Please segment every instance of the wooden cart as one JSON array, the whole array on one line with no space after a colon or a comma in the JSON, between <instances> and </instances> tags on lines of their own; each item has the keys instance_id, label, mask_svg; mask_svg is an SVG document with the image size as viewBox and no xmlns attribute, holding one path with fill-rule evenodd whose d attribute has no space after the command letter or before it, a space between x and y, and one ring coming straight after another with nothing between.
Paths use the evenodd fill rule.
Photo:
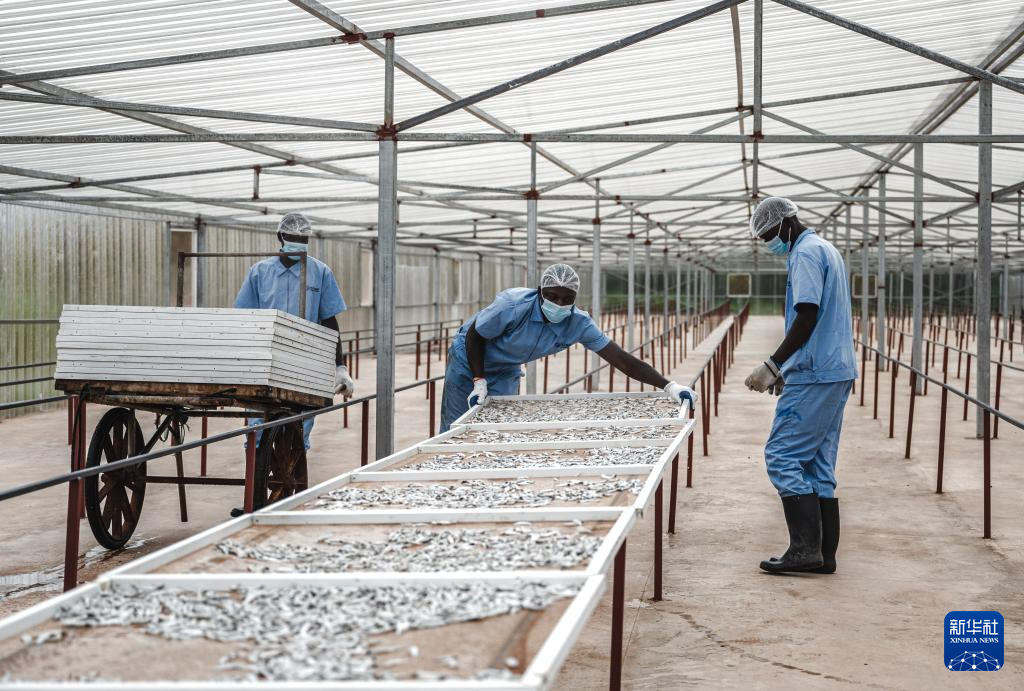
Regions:
<instances>
[{"instance_id":1,"label":"wooden cart","mask_svg":"<svg viewBox=\"0 0 1024 691\"><path fill-rule=\"evenodd\" d=\"M84 466L91 467L151 452L158 443L166 441L175 446L184 442L189 419L198 417L259 418L269 421L330 405L331 399L270 386L187 383L63 380L55 381L55 388L78 397L79 405L90 403L111 406L97 424L88 447ZM176 453L176 475L149 475L145 464L89 477L84 482L85 508L91 530L99 543L109 549L119 549L129 541L139 521L148 484L173 484L178 486L181 520L188 521L185 485L239 485L245 487L248 508L255 510L308 488L308 476L301 422L263 430L251 462L247 457L245 476L241 478L185 476L182 453ZM138 420L139 410L156 414L155 430L147 441Z\"/></svg>"}]
</instances>

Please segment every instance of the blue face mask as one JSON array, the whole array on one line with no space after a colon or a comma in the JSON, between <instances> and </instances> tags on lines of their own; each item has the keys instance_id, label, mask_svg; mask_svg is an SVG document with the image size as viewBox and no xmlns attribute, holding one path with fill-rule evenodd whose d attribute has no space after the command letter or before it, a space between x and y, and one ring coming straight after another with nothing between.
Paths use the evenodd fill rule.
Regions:
<instances>
[{"instance_id":1,"label":"blue face mask","mask_svg":"<svg viewBox=\"0 0 1024 691\"><path fill-rule=\"evenodd\" d=\"M788 254L790 250L789 243L783 241L780 237L776 236L766 244L766 249L773 254L781 256Z\"/></svg>"},{"instance_id":2,"label":"blue face mask","mask_svg":"<svg viewBox=\"0 0 1024 691\"><path fill-rule=\"evenodd\" d=\"M284 241L282 245L282 252L308 252L308 243L301 243ZM299 259L297 255L290 258Z\"/></svg>"},{"instance_id":3,"label":"blue face mask","mask_svg":"<svg viewBox=\"0 0 1024 691\"><path fill-rule=\"evenodd\" d=\"M572 312L573 308L572 304L564 306L559 305L547 299L543 299L541 308L544 315L551 323L559 323L569 317Z\"/></svg>"},{"instance_id":4,"label":"blue face mask","mask_svg":"<svg viewBox=\"0 0 1024 691\"><path fill-rule=\"evenodd\" d=\"M781 239L780 235L777 235L766 243L766 249L774 255L783 256L789 253L790 249L788 242ZM781 234L782 224L780 223L778 233Z\"/></svg>"}]
</instances>

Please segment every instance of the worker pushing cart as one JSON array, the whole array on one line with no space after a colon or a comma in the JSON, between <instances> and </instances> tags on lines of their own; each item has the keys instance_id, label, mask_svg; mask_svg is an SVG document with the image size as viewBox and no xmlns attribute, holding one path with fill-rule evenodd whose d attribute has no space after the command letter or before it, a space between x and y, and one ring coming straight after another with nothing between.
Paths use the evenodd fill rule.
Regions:
<instances>
[{"instance_id":1,"label":"worker pushing cart","mask_svg":"<svg viewBox=\"0 0 1024 691\"><path fill-rule=\"evenodd\" d=\"M500 292L492 303L472 317L460 327L450 348L442 401L441 432L447 431L452 423L475 405L485 403L489 395L518 395L523 364L554 354L579 343L631 378L661 389L674 401L696 403L697 395L693 389L668 380L653 367L625 351L604 334L588 313L574 305L581 282L576 271L567 264L555 264L546 269L537 288L513 288Z\"/></svg>"},{"instance_id":2,"label":"worker pushing cart","mask_svg":"<svg viewBox=\"0 0 1024 691\"><path fill-rule=\"evenodd\" d=\"M299 293L301 289L298 256L269 257L253 265L244 280L234 303L234 308L275 309L298 315L300 307ZM307 255L307 291L304 318L339 332L337 317L347 307L332 271L328 265ZM307 253L312 229L309 220L301 213L291 212L283 216L278 225L277 236L283 251ZM335 393L350 396L354 393L354 383L345 365L339 336L336 355ZM303 421L303 441L306 449L310 449L310 433L314 423L314 417ZM248 420L249 425L262 424L261 417Z\"/></svg>"}]
</instances>

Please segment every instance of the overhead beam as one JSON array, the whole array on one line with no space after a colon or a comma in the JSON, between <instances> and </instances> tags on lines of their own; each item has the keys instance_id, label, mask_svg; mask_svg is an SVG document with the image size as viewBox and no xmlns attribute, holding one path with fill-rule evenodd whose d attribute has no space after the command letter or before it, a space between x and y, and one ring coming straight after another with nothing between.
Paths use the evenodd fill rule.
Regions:
<instances>
[{"instance_id":1,"label":"overhead beam","mask_svg":"<svg viewBox=\"0 0 1024 691\"><path fill-rule=\"evenodd\" d=\"M450 113L472 105L582 64L699 20L745 1L746 0L720 0L707 6L596 48L483 90L400 122L396 126L397 131L403 131ZM309 0L291 0L305 4Z\"/></svg>"},{"instance_id":2,"label":"overhead beam","mask_svg":"<svg viewBox=\"0 0 1024 691\"><path fill-rule=\"evenodd\" d=\"M778 4L788 7L848 30L865 36L967 74L971 76L1008 89L1017 93L1024 94L1024 85L989 71L952 58L948 56L844 18L796 0L772 0Z\"/></svg>"}]
</instances>

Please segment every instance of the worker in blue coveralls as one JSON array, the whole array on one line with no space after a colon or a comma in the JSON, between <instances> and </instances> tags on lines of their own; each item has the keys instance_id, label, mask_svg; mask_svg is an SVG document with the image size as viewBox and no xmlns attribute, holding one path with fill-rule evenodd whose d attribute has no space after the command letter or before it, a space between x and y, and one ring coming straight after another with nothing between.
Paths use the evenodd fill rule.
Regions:
<instances>
[{"instance_id":1,"label":"worker in blue coveralls","mask_svg":"<svg viewBox=\"0 0 1024 691\"><path fill-rule=\"evenodd\" d=\"M631 378L662 389L672 401L696 403L697 395L692 389L669 381L651 366L626 352L601 331L589 314L574 305L580 283L577 271L565 264L555 264L545 269L538 288L513 288L500 292L493 302L462 325L450 347L442 401L441 432L445 431L474 405L486 403L489 395L518 395L522 365L558 352L579 343Z\"/></svg>"},{"instance_id":2,"label":"worker in blue coveralls","mask_svg":"<svg viewBox=\"0 0 1024 691\"><path fill-rule=\"evenodd\" d=\"M791 545L783 555L760 562L760 568L771 573L792 572L835 573L840 528L838 500L835 496L837 454L845 405L857 374L853 343L850 294L846 267L838 250L811 228L804 227L797 218L797 207L791 200L773 196L759 203L750 220L750 234L764 242L771 253L786 257L788 274L785 308L785 337L778 349L749 375L744 383L750 390L780 395L765 453L768 476L781 497Z\"/></svg>"},{"instance_id":3,"label":"worker in blue coveralls","mask_svg":"<svg viewBox=\"0 0 1024 691\"><path fill-rule=\"evenodd\" d=\"M299 255L293 256L270 257L251 266L235 300L234 308L275 309L298 316L300 284ZM337 315L348 309L330 267L311 256L307 255L305 319L339 332ZM307 252L312 230L309 220L301 213L291 212L284 215L278 225L277 236L283 252ZM354 383L344 364L339 336L336 353L335 393L349 396L354 393ZM305 449L310 449L309 436L314 423L314 417L303 422L303 438ZM247 419L249 425L262 424L262 418Z\"/></svg>"}]
</instances>

